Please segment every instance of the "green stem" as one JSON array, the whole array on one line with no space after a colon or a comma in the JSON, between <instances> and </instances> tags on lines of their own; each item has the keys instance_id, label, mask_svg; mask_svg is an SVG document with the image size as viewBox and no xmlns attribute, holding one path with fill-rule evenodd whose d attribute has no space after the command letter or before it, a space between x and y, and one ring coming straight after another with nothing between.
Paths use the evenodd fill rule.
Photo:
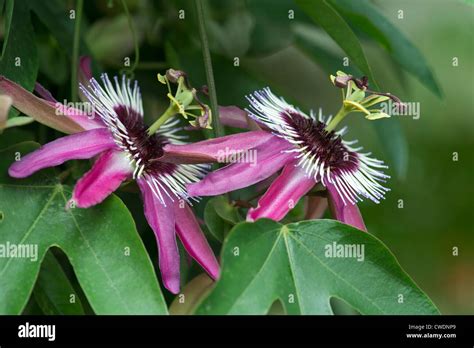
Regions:
<instances>
[{"instance_id":1,"label":"green stem","mask_svg":"<svg viewBox=\"0 0 474 348\"><path fill-rule=\"evenodd\" d=\"M204 9L202 0L195 0L195 4L199 27L199 32L201 41L203 57L210 100L210 104L212 115L212 124L214 132L214 137L219 137L224 135L224 129L220 123L216 91L214 78L213 73L212 63L206 31Z\"/></svg>"},{"instance_id":2,"label":"green stem","mask_svg":"<svg viewBox=\"0 0 474 348\"><path fill-rule=\"evenodd\" d=\"M78 70L78 58L79 54L80 32L80 28L83 6L83 0L77 0L76 5L76 13L74 30L73 45L72 59L71 76L71 101L73 102L77 101L78 91L78 76L77 78Z\"/></svg>"},{"instance_id":3,"label":"green stem","mask_svg":"<svg viewBox=\"0 0 474 348\"><path fill-rule=\"evenodd\" d=\"M138 65L140 57L139 54L139 46L136 32L133 20L130 14L127 6L125 0L122 0L121 2L128 20L128 24L131 32L134 44L134 49L135 53L134 62L132 66L129 70L129 72L133 74Z\"/></svg>"},{"instance_id":4,"label":"green stem","mask_svg":"<svg viewBox=\"0 0 474 348\"><path fill-rule=\"evenodd\" d=\"M348 111L343 105L336 115L331 121L325 128L326 131L329 132L333 131L340 122L343 119L348 115L350 111Z\"/></svg>"},{"instance_id":5,"label":"green stem","mask_svg":"<svg viewBox=\"0 0 474 348\"><path fill-rule=\"evenodd\" d=\"M174 104L171 104L165 111L147 130L148 134L149 135L153 135L170 117L174 116L177 112L176 108Z\"/></svg>"}]
</instances>

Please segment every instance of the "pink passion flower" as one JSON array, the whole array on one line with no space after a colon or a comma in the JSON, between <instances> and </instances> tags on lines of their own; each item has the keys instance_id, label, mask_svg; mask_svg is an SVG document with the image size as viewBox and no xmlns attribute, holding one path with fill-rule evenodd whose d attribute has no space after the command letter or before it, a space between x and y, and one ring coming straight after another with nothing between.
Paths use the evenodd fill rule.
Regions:
<instances>
[{"instance_id":1,"label":"pink passion flower","mask_svg":"<svg viewBox=\"0 0 474 348\"><path fill-rule=\"evenodd\" d=\"M75 185L71 200L72 205L81 208L86 208L100 203L126 180L135 179L143 196L145 217L156 235L159 253L159 264L164 286L173 293L178 293L180 288L180 266L179 255L176 239L177 234L188 253L216 280L219 273L219 265L189 205L189 197L186 191L186 185L200 179L204 174L205 166L200 164L184 164L163 162L158 159L164 155L164 148L167 144L178 145L184 144L177 133L176 120L171 119L160 128L156 134L149 135L143 119L143 109L141 96L137 82L132 87L131 82L124 77L120 82L116 76L113 84L105 74L101 76L102 86L92 77L88 86L80 86L83 95L92 103L96 118L80 124L87 126L87 130L60 138L23 157L20 161L13 163L9 169L10 176L17 178L24 178L43 168L56 166L73 159L87 159L98 156L90 170ZM12 82L2 89L15 91L16 86L11 86Z\"/></svg>"},{"instance_id":2,"label":"pink passion flower","mask_svg":"<svg viewBox=\"0 0 474 348\"><path fill-rule=\"evenodd\" d=\"M249 116L265 130L249 132L259 139L259 143L249 144L246 138L239 140L238 135L234 135L190 145L171 145L164 146L170 156L186 157L189 151L194 151L194 156L216 160L218 152L225 149L237 152L256 151L257 163L232 163L205 176L201 181L187 185L189 194L199 196L217 195L246 187L268 178L282 169L281 172L258 202L257 207L249 209L247 221L254 221L260 218L269 218L279 222L296 203L319 182L327 189L330 206L336 219L365 231L366 229L356 203L366 197L378 204L388 189L380 184L390 177L381 172L383 168L387 168L382 161L369 157L371 153L361 153L362 147L351 147L358 141L346 141L341 138L346 133L346 128L336 131L327 131L326 127L332 117L324 118L321 113L317 116L312 113L308 115L274 95L268 87L247 97L250 103Z\"/></svg>"}]
</instances>

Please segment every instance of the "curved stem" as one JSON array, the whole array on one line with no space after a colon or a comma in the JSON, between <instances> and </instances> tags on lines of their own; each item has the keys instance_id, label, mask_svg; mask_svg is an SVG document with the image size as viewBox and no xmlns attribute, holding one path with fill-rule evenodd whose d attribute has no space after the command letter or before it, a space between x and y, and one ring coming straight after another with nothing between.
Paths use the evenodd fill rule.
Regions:
<instances>
[{"instance_id":1,"label":"curved stem","mask_svg":"<svg viewBox=\"0 0 474 348\"><path fill-rule=\"evenodd\" d=\"M77 0L76 5L76 13L74 30L73 45L72 59L71 76L71 101L73 102L77 101L78 91L78 80L77 76L78 72L78 60L79 52L80 32L80 28L83 6L83 0Z\"/></svg>"}]
</instances>

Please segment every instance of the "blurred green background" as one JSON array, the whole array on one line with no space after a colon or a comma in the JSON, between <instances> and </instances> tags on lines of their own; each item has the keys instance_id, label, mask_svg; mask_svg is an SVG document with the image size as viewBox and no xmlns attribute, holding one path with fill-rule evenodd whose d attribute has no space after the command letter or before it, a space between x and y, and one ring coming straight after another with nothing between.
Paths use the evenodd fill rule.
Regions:
<instances>
[{"instance_id":1,"label":"blurred green background","mask_svg":"<svg viewBox=\"0 0 474 348\"><path fill-rule=\"evenodd\" d=\"M358 30L358 24L363 15L352 17L350 23L361 42L381 91L391 92L405 101L419 103L421 114L419 120L405 115L380 122L400 123L408 147L407 158L403 159L404 148L396 131L378 137L373 124L356 115L349 116L345 122L351 127L346 139L359 139L359 144L389 165L391 178L387 185L391 190L380 205L368 201L360 205L369 231L380 238L394 253L402 266L421 288L429 295L444 314L472 314L474 310L474 228L471 215L473 210L474 88L474 6L467 1L453 0L380 0L372 2L381 14L412 42L424 57L443 93L439 97L398 65L393 57L402 53L383 49L384 37L377 28L368 26L369 33ZM345 54L326 32L316 25L290 0L256 0L206 1L207 23L219 104L246 107L245 94L267 86L304 110L322 108L324 114L334 114L340 107L340 91L333 87L327 76L338 69L360 73L351 62L348 68L342 65ZM166 107L165 88L156 81L156 74L172 67L184 69L195 87L206 84L193 3L185 0L126 1L133 17L140 49L140 61L134 72L143 92L147 119L152 120ZM72 24L65 14L74 7L75 1L47 1L42 13L38 8L31 12L39 64L37 80L47 87L61 101L70 97L70 89ZM115 74L122 69L130 69L123 64L127 57L134 62L134 40L120 1L85 1L80 53L93 56L95 73L103 70ZM0 145L33 138L42 143L58 136L55 132L36 123L24 127L6 130L0 138ZM125 192L121 196L135 215L139 231L144 232L145 245L154 251L154 241L143 218L137 194L130 198ZM387 147L402 155L397 160L386 152ZM453 248L458 248L458 255L453 255ZM455 152L459 160L452 161ZM199 131L193 137L202 137Z\"/></svg>"},{"instance_id":2,"label":"blurred green background","mask_svg":"<svg viewBox=\"0 0 474 348\"><path fill-rule=\"evenodd\" d=\"M472 8L461 1L439 1L379 1L384 14L406 34L424 54L437 78L444 93L444 98L438 98L407 75L401 84L396 75L384 68L383 58L375 52L369 56L376 74L387 89L399 94L405 100L419 102L421 107L421 116L419 120L401 119L409 146L409 161L406 175L403 180L393 180L391 184L392 191L382 206L364 204L363 211L370 230L381 238L397 256L401 264L414 279L432 298L443 314L472 314L474 310L474 233L472 215L474 204L474 186L472 182L474 171L474 81L474 43L472 34L474 30L474 14ZM394 19L397 9L404 9L405 20ZM397 209L397 199L404 199L404 209ZM453 152L459 153L459 161L453 161ZM459 248L459 256L453 256L453 247ZM453 66L453 60L457 56L459 66ZM357 131L357 135L366 134L363 129Z\"/></svg>"}]
</instances>

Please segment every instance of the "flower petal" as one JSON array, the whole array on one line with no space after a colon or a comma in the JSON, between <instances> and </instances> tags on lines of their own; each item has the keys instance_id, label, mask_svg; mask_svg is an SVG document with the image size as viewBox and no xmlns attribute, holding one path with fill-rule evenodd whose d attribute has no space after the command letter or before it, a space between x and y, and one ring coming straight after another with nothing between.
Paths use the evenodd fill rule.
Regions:
<instances>
[{"instance_id":1,"label":"flower petal","mask_svg":"<svg viewBox=\"0 0 474 348\"><path fill-rule=\"evenodd\" d=\"M13 101L11 97L7 95L0 95L0 131L2 131L7 125L8 114Z\"/></svg>"},{"instance_id":2,"label":"flower petal","mask_svg":"<svg viewBox=\"0 0 474 348\"><path fill-rule=\"evenodd\" d=\"M286 164L293 159L294 153L281 152L291 146L287 141L274 137L254 149L249 150L248 154L253 154L253 161L249 161L231 164L208 174L199 182L187 185L188 193L192 196L210 196L217 195L249 186L261 181L267 178L278 171Z\"/></svg>"},{"instance_id":3,"label":"flower petal","mask_svg":"<svg viewBox=\"0 0 474 348\"><path fill-rule=\"evenodd\" d=\"M73 117L67 113L61 114L59 109L56 106L61 104L39 98L29 92L19 85L11 81L4 76L0 76L0 93L8 95L13 99L13 106L23 113L33 118L37 121L62 132L70 134L75 133L94 128L103 127L99 120L92 120L84 114L74 113L77 117Z\"/></svg>"},{"instance_id":4,"label":"flower petal","mask_svg":"<svg viewBox=\"0 0 474 348\"><path fill-rule=\"evenodd\" d=\"M206 271L213 279L217 279L219 275L219 265L215 256L198 224L193 212L189 205L185 203L176 202L174 205L175 209L176 225L177 233L187 251Z\"/></svg>"},{"instance_id":5,"label":"flower petal","mask_svg":"<svg viewBox=\"0 0 474 348\"><path fill-rule=\"evenodd\" d=\"M94 76L92 76L91 65L91 57L89 56L82 56L79 58L78 73L78 82L84 86L86 86L90 83L90 79ZM79 89L78 93L80 98L83 102L89 102L88 98L85 96L83 92Z\"/></svg>"},{"instance_id":6,"label":"flower petal","mask_svg":"<svg viewBox=\"0 0 474 348\"><path fill-rule=\"evenodd\" d=\"M179 293L180 287L180 261L178 249L176 241L175 226L175 218L173 202L169 201L165 207L156 196L145 179L136 179L143 196L145 217L155 234L157 242L159 254L159 266L162 276L164 286L171 292L175 294Z\"/></svg>"},{"instance_id":7,"label":"flower petal","mask_svg":"<svg viewBox=\"0 0 474 348\"><path fill-rule=\"evenodd\" d=\"M26 177L41 169L56 166L73 159L87 159L93 157L101 152L115 147L116 145L111 135L107 129L102 128L87 131L63 137L44 145L37 150L25 156L18 161L12 164L9 169L9 175L13 177L20 178Z\"/></svg>"},{"instance_id":8,"label":"flower petal","mask_svg":"<svg viewBox=\"0 0 474 348\"><path fill-rule=\"evenodd\" d=\"M89 82L89 81L92 77L91 62L92 60L90 56L81 56L79 59L79 63L78 76L79 82Z\"/></svg>"},{"instance_id":9,"label":"flower petal","mask_svg":"<svg viewBox=\"0 0 474 348\"><path fill-rule=\"evenodd\" d=\"M222 124L228 126L238 128L248 128L248 119L247 112L237 107L238 106L219 106L219 118Z\"/></svg>"},{"instance_id":10,"label":"flower petal","mask_svg":"<svg viewBox=\"0 0 474 348\"><path fill-rule=\"evenodd\" d=\"M286 165L280 175L272 184L264 195L260 199L256 208L251 208L248 213L247 218L248 221L254 221L260 218L269 218L279 222L297 203L301 197L305 195L316 183L314 179L307 176L305 172L293 162Z\"/></svg>"},{"instance_id":11,"label":"flower petal","mask_svg":"<svg viewBox=\"0 0 474 348\"><path fill-rule=\"evenodd\" d=\"M101 118L95 113L91 110L83 111L73 107L62 104L58 102L54 103L48 102L48 103L55 108L56 115L60 117L64 116L78 124L84 129L87 130L106 127ZM90 107L90 103L86 101L83 105Z\"/></svg>"},{"instance_id":12,"label":"flower petal","mask_svg":"<svg viewBox=\"0 0 474 348\"><path fill-rule=\"evenodd\" d=\"M37 82L36 81L34 90L39 96L47 101L51 102L56 103L57 101L47 89L40 84L40 83Z\"/></svg>"},{"instance_id":13,"label":"flower petal","mask_svg":"<svg viewBox=\"0 0 474 348\"><path fill-rule=\"evenodd\" d=\"M344 223L355 227L363 231L367 232L367 230L364 222L357 205L349 203L345 204L341 198L335 186L328 182L327 181L326 185L329 195L328 194L329 206L332 214L334 218Z\"/></svg>"},{"instance_id":14,"label":"flower petal","mask_svg":"<svg viewBox=\"0 0 474 348\"><path fill-rule=\"evenodd\" d=\"M76 184L73 192L72 199L75 203L77 207L86 208L97 204L101 202L109 195L118 188L125 179L132 174L133 169L129 161L122 152L115 150L110 150L101 154L92 167Z\"/></svg>"},{"instance_id":15,"label":"flower petal","mask_svg":"<svg viewBox=\"0 0 474 348\"><path fill-rule=\"evenodd\" d=\"M164 147L165 154L159 160L173 163L206 163L215 162L227 151L237 151L241 152L256 147L274 137L271 133L263 131L251 131L199 142L185 145L177 145L169 144Z\"/></svg>"}]
</instances>

